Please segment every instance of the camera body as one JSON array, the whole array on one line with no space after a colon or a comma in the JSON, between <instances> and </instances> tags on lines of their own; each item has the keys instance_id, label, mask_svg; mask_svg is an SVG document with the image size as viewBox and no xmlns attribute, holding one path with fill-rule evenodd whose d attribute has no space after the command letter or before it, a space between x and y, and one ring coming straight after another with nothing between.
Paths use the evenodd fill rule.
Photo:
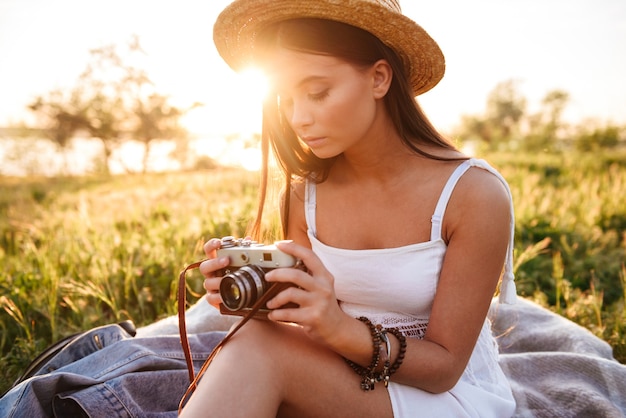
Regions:
<instances>
[{"instance_id":1,"label":"camera body","mask_svg":"<svg viewBox=\"0 0 626 418\"><path fill-rule=\"evenodd\" d=\"M271 269L283 267L293 267L297 261L294 257L283 252L277 249L275 245L263 245L250 240L238 239L229 236L221 239L221 248L217 250L218 257L227 256L230 258L230 263L227 269L234 269L242 267L246 265L253 264L265 269Z\"/></svg>"},{"instance_id":2,"label":"camera body","mask_svg":"<svg viewBox=\"0 0 626 418\"><path fill-rule=\"evenodd\" d=\"M274 245L263 245L250 240L236 239L230 236L222 238L221 248L217 250L217 257L229 256L230 261L229 265L221 271L222 277L220 284L220 293L223 302L220 306L220 313L227 315L235 315L244 316L250 311L252 306L273 286L283 284L265 282L265 273L277 268L291 267L300 268L301 263L294 257L281 251ZM270 310L265 306L260 309L256 315L261 318L266 317ZM298 306L294 304L290 306Z\"/></svg>"}]
</instances>

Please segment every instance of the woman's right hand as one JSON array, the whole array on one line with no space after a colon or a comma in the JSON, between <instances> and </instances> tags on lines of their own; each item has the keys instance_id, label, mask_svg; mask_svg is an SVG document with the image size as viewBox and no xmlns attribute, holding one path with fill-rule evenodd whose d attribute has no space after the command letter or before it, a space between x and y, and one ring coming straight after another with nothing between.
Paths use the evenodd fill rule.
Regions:
<instances>
[{"instance_id":1,"label":"woman's right hand","mask_svg":"<svg viewBox=\"0 0 626 418\"><path fill-rule=\"evenodd\" d=\"M221 240L217 238L213 238L206 242L203 247L207 260L201 263L199 269L202 275L205 277L204 286L207 292L206 298L209 303L210 304L217 308L222 301L219 291L219 286L221 279L219 271L229 265L229 258L225 257L217 258L217 249L221 248Z\"/></svg>"}]
</instances>

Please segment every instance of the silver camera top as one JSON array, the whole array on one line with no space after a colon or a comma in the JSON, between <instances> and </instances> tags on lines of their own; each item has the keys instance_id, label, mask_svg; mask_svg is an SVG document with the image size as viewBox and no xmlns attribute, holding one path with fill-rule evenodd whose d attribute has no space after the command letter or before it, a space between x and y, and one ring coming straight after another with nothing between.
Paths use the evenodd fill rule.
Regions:
<instances>
[{"instance_id":1,"label":"silver camera top","mask_svg":"<svg viewBox=\"0 0 626 418\"><path fill-rule=\"evenodd\" d=\"M246 265L253 264L268 269L282 267L292 267L296 265L297 260L292 256L281 251L274 245L263 245L251 240L239 239L229 236L222 238L222 248L217 250L218 257L227 256L230 258L230 267L241 267Z\"/></svg>"},{"instance_id":2,"label":"silver camera top","mask_svg":"<svg viewBox=\"0 0 626 418\"><path fill-rule=\"evenodd\" d=\"M250 247L254 245L260 245L255 242L249 239L243 239L241 238L237 239L232 236L228 236L221 238L221 248L244 247Z\"/></svg>"}]
</instances>

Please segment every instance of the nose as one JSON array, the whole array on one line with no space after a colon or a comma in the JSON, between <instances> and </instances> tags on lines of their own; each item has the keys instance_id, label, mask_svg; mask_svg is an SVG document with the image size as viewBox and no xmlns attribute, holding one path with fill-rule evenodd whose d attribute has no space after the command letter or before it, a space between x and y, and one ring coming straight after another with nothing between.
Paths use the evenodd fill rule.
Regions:
<instances>
[{"instance_id":1,"label":"nose","mask_svg":"<svg viewBox=\"0 0 626 418\"><path fill-rule=\"evenodd\" d=\"M289 120L292 128L296 129L305 127L313 125L314 118L312 113L308 107L303 103L298 101L294 101L291 106L291 111L289 116Z\"/></svg>"}]
</instances>

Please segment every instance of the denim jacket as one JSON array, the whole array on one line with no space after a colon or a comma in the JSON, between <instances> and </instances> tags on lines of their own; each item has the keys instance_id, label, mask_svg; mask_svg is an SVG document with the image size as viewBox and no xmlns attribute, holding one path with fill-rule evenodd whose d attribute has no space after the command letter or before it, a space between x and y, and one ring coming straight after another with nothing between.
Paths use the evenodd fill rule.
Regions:
<instances>
[{"instance_id":1,"label":"denim jacket","mask_svg":"<svg viewBox=\"0 0 626 418\"><path fill-rule=\"evenodd\" d=\"M179 337L171 335L143 338L134 338L117 324L92 329L74 340L57 353L31 377L19 383L0 398L0 417L14 418L65 417L176 417L179 403L189 383L189 378ZM224 332L216 331L190 335L189 339L195 368L199 369L214 347L225 336Z\"/></svg>"}]
</instances>

